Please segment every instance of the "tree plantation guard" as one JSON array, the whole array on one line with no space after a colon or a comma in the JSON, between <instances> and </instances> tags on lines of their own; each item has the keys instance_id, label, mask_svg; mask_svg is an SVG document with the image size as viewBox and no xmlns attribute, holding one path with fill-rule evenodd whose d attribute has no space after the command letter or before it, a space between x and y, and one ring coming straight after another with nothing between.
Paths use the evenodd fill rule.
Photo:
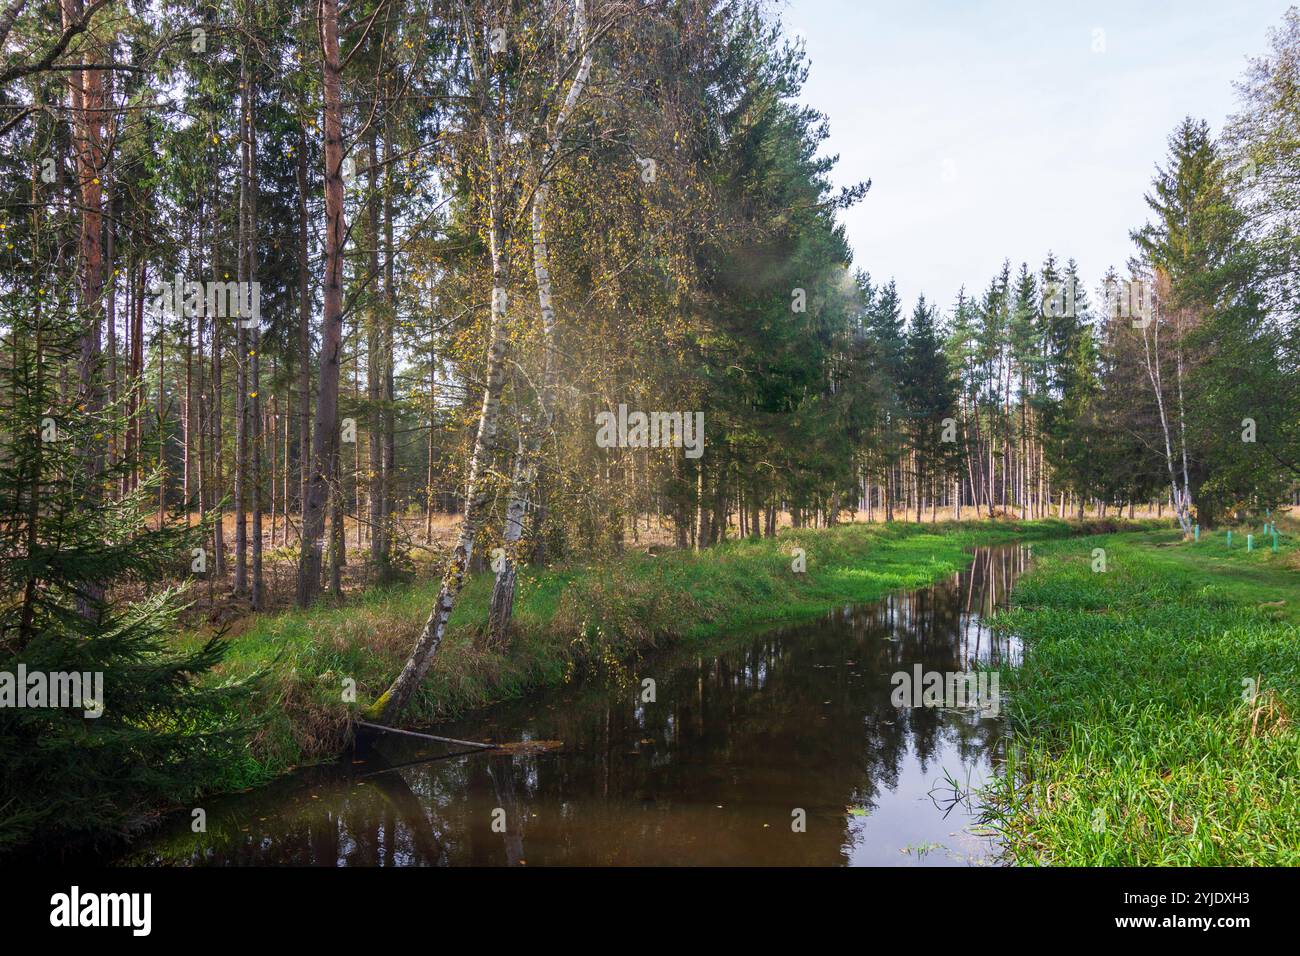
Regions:
<instances>
[{"instance_id":1,"label":"tree plantation guard","mask_svg":"<svg viewBox=\"0 0 1300 956\"><path fill-rule=\"evenodd\" d=\"M704 412L628 411L627 404L619 404L617 414L608 410L597 413L595 419L597 425L596 444L600 448L623 447L646 448L675 447L683 448L686 459L698 459L702 455L704 444Z\"/></svg>"}]
</instances>

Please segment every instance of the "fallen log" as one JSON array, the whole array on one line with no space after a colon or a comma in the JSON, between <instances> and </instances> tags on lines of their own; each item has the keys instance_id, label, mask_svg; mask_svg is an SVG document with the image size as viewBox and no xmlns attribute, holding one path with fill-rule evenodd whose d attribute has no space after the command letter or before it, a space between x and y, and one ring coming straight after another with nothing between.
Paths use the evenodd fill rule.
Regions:
<instances>
[{"instance_id":1,"label":"fallen log","mask_svg":"<svg viewBox=\"0 0 1300 956\"><path fill-rule=\"evenodd\" d=\"M362 720L357 720L358 725L378 732L391 733L444 743L471 747L486 750L498 749L499 745L495 744L463 740L391 727Z\"/></svg>"}]
</instances>

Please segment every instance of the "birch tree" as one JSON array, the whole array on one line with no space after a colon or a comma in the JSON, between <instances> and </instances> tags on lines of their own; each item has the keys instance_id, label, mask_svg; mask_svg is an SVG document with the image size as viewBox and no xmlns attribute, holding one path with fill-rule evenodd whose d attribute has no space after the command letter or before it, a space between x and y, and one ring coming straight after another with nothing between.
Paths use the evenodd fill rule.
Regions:
<instances>
[{"instance_id":1,"label":"birch tree","mask_svg":"<svg viewBox=\"0 0 1300 956\"><path fill-rule=\"evenodd\" d=\"M381 720L395 720L405 709L427 672L446 632L447 625L466 576L474 546L488 503L488 487L485 479L497 442L501 395L506 372L508 283L510 266L508 197L514 188L516 176L498 90L493 87L493 60L508 32L506 22L493 19L499 7L489 3L471 5L461 2L459 12L470 70L470 99L486 153L486 172L488 187L486 227L492 278L488 340L483 393L466 479L464 512L458 536L447 563L435 602L401 670L388 689L369 707L368 716Z\"/></svg>"},{"instance_id":2,"label":"birch tree","mask_svg":"<svg viewBox=\"0 0 1300 956\"><path fill-rule=\"evenodd\" d=\"M504 643L511 622L516 585L518 546L523 536L525 515L536 484L539 450L551 428L555 395L554 327L555 321L551 273L545 226L551 176L558 161L562 135L587 84L592 65L592 51L584 0L573 0L573 35L578 53L576 71L571 65L564 71L574 73L554 122L545 136L545 145L536 170L536 179L529 208L533 265L541 326L542 372L535 419L521 425L519 447L514 461L509 498L504 523L502 560L497 570L490 604L488 629L492 644Z\"/></svg>"}]
</instances>

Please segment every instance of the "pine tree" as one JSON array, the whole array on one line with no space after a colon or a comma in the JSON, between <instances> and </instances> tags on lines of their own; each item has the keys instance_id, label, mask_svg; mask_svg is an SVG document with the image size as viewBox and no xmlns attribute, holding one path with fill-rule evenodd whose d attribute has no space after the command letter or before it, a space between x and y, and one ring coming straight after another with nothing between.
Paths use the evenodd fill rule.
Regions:
<instances>
[{"instance_id":1,"label":"pine tree","mask_svg":"<svg viewBox=\"0 0 1300 956\"><path fill-rule=\"evenodd\" d=\"M892 278L881 290L867 313L866 332L872 341L882 393L885 399L879 409L878 442L886 520L893 520L897 493L896 472L903 452L901 426L903 414L899 397L904 371L904 354L905 340L900 303L895 283Z\"/></svg>"}]
</instances>

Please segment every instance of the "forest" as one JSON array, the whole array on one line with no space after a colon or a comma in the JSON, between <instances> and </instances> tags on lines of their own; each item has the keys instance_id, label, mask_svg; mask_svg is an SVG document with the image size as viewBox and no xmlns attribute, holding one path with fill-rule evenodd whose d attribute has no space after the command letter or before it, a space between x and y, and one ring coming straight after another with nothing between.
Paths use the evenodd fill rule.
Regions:
<instances>
[{"instance_id":1,"label":"forest","mask_svg":"<svg viewBox=\"0 0 1300 956\"><path fill-rule=\"evenodd\" d=\"M776 543L857 525L1074 522L1156 519L1186 542L1250 524L1257 549L1300 498L1300 327L1295 292L1300 226L1300 11L1290 10L1237 84L1238 112L1219 133L1193 115L1168 131L1166 155L1152 156L1146 220L1126 224L1134 252L1127 262L1075 262L1067 222L1054 252L991 249L994 265L951 301L902 301L892 278L853 258L841 214L872 199L870 179L836 188L828 117L800 101L810 61L771 6L758 0L238 0L230 5L184 0L0 0L0 668L103 674L102 719L67 710L0 707L0 852L53 835L125 830L139 810L246 783L247 746L265 677L232 678L229 638L280 615L348 614L373 596L420 586L420 620L405 623L322 749L336 749L352 718L389 726L436 714L418 703L454 621L463 621L476 660L528 653L524 603L574 570L672 554L694 561L754 539Z\"/></svg>"}]
</instances>

